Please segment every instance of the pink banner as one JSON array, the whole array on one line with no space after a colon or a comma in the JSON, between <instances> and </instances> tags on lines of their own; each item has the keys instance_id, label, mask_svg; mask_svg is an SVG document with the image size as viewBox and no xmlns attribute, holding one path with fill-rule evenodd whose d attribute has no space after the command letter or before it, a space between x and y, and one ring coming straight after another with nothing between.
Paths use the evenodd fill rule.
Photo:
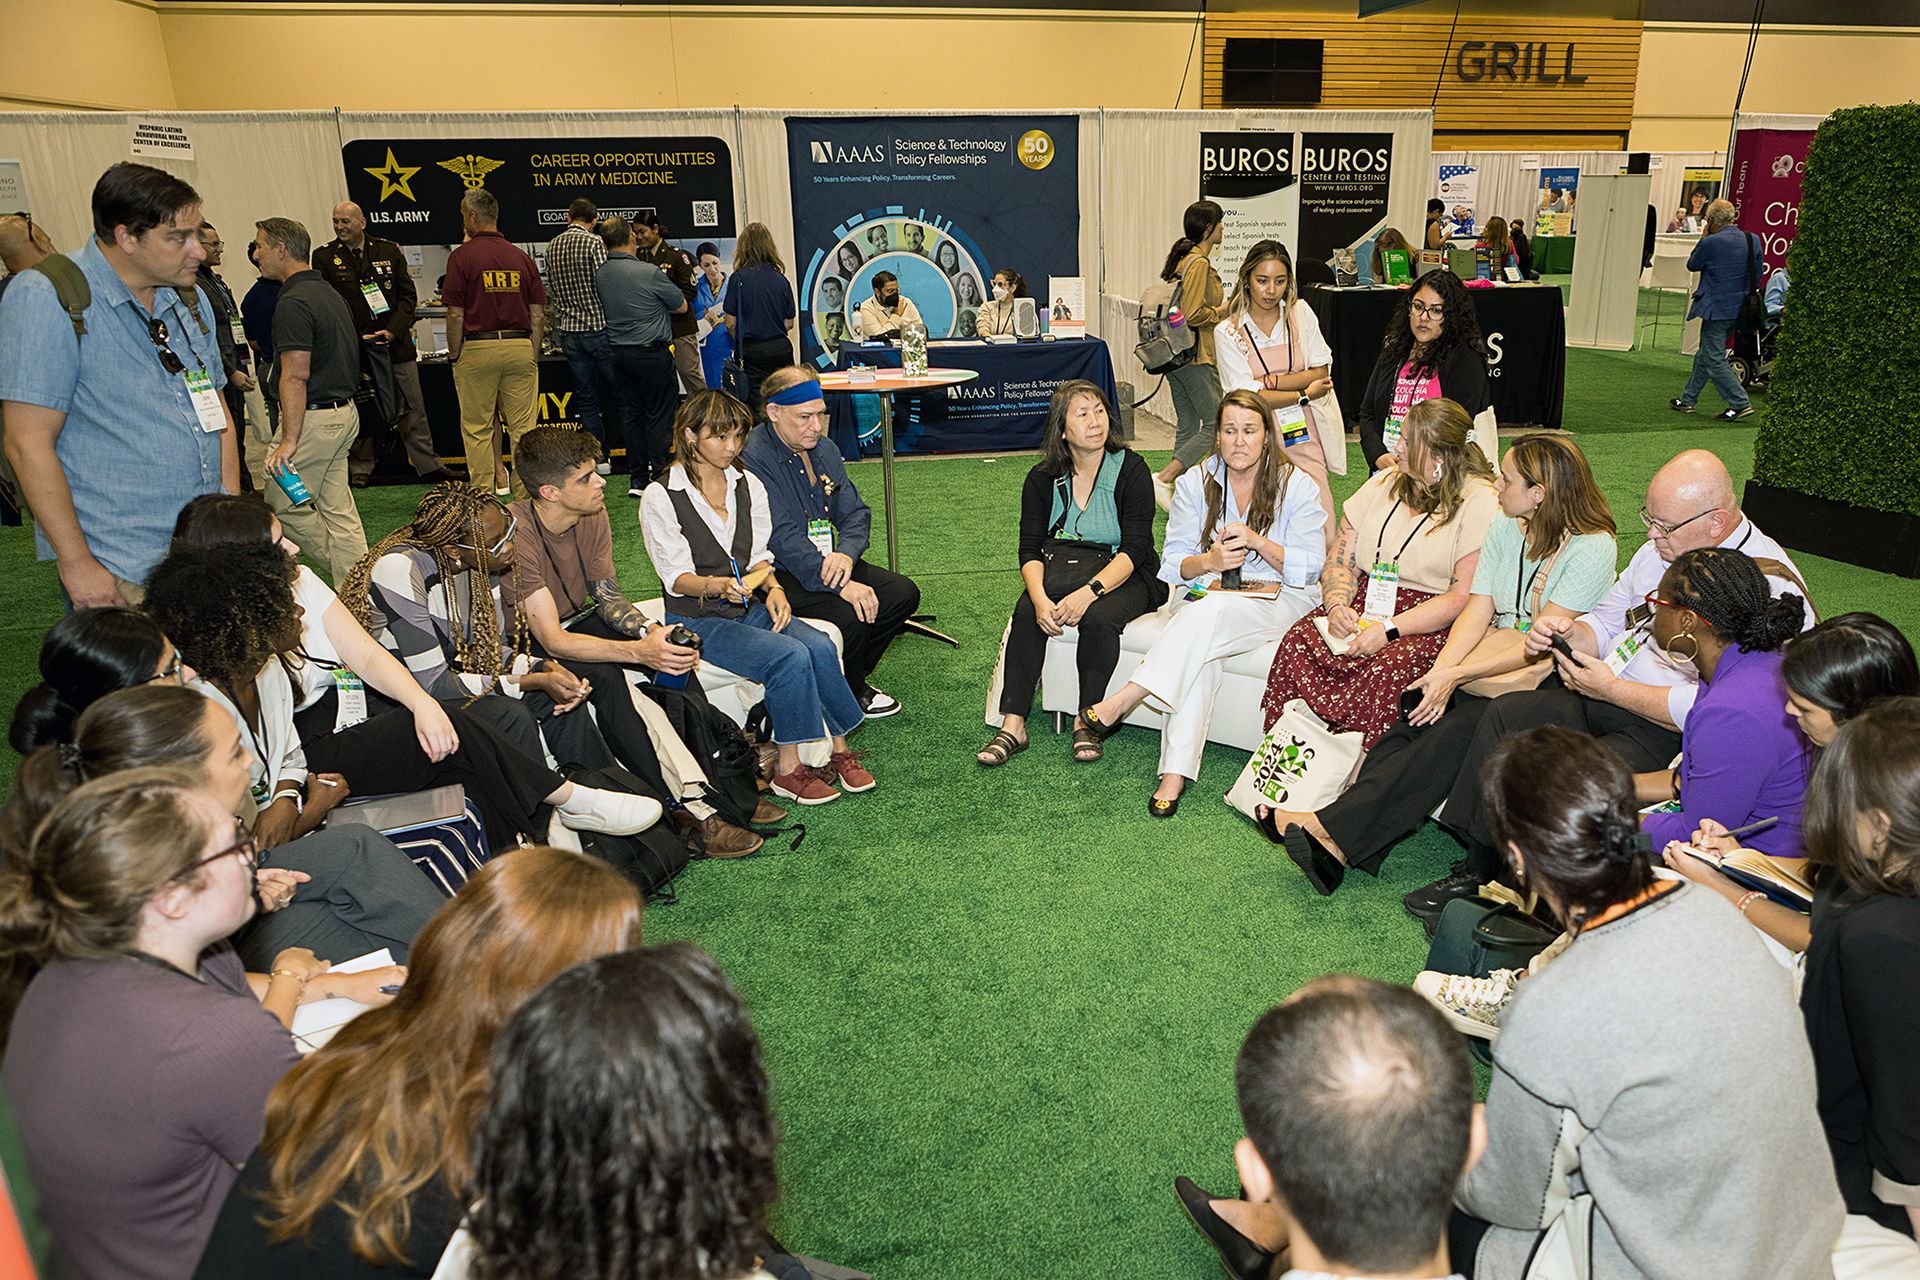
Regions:
<instances>
[{"instance_id":1,"label":"pink banner","mask_svg":"<svg viewBox=\"0 0 1920 1280\"><path fill-rule=\"evenodd\" d=\"M1815 133L1810 130L1742 129L1736 135L1725 196L1735 204L1740 228L1762 236L1765 274L1786 265L1787 251L1796 236L1807 152Z\"/></svg>"}]
</instances>

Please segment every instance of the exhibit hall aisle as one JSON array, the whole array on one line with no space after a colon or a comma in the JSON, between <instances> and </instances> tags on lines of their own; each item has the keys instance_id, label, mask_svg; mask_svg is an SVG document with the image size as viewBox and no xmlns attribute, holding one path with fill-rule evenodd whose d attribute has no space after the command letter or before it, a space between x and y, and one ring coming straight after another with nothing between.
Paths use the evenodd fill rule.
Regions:
<instances>
[{"instance_id":1,"label":"exhibit hall aisle","mask_svg":"<svg viewBox=\"0 0 1920 1280\"><path fill-rule=\"evenodd\" d=\"M903 459L898 466L902 563L960 651L909 637L899 640L875 677L906 709L855 734L881 781L878 790L806 814L808 837L796 853L777 840L751 859L695 863L679 882L680 902L648 911L648 940L693 939L716 953L748 1001L763 1038L783 1135L775 1229L788 1246L898 1280L1211 1275L1216 1264L1169 1194L1174 1172L1227 1191L1233 1186L1232 1057L1252 1019L1314 975L1342 969L1405 983L1421 966L1427 944L1398 898L1443 872L1458 847L1431 826L1401 847L1378 882L1355 876L1334 898L1314 898L1276 851L1213 798L1228 788L1244 757L1209 747L1190 802L1168 823L1145 817L1159 741L1140 729L1118 733L1099 765L1071 764L1066 740L1036 722L1035 748L996 772L974 767L987 677L1014 591L1015 510L1030 456L993 458ZM1704 427L1664 408L1688 362L1677 356L1569 351L1566 413L1621 523L1622 562L1642 541L1635 517L1645 479L1662 460L1691 444L1719 448L1740 483L1751 470L1752 427ZM32 681L38 641L60 612L51 567L33 565L30 534L0 529L0 699L9 707ZM1920 636L1920 597L1911 584L1829 561L1798 557L1821 609L1872 608ZM629 503L612 500L620 574L637 596L655 594ZM370 537L405 520L418 488L359 491ZM878 464L851 467L856 482L878 502ZM1365 475L1357 457L1336 489L1344 498ZM7 784L18 760L0 752Z\"/></svg>"}]
</instances>

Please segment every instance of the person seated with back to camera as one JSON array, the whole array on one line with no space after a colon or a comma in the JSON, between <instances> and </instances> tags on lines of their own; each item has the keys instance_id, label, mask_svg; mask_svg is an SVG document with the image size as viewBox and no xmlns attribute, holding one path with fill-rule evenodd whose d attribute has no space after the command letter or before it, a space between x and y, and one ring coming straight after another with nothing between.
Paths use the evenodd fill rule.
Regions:
<instances>
[{"instance_id":1,"label":"person seated with back to camera","mask_svg":"<svg viewBox=\"0 0 1920 1280\"><path fill-rule=\"evenodd\" d=\"M473 1197L473 1132L490 1094L492 1048L509 1019L542 985L580 962L641 946L643 899L630 881L593 856L535 846L489 862L443 907L420 935L405 984L391 1003L356 1018L279 1080L265 1100L265 1134L222 1205L197 1272L198 1280L348 1280L430 1280Z\"/></svg>"},{"instance_id":2,"label":"person seated with back to camera","mask_svg":"<svg viewBox=\"0 0 1920 1280\"><path fill-rule=\"evenodd\" d=\"M1367 754L1352 785L1333 802L1311 813L1274 810L1272 821L1314 887L1323 893L1338 887L1349 866L1376 876L1390 848L1418 827L1451 790L1461 754L1493 699L1505 692L1535 687L1552 672L1550 662L1524 649L1524 634L1538 619L1579 617L1612 586L1617 555L1613 518L1583 454L1568 438L1538 433L1514 440L1502 459L1495 484L1501 512L1489 526L1466 606L1452 624L1434 666L1406 687L1419 701L1409 710L1404 694L1398 719Z\"/></svg>"},{"instance_id":3,"label":"person seated with back to camera","mask_svg":"<svg viewBox=\"0 0 1920 1280\"><path fill-rule=\"evenodd\" d=\"M1030 297L1027 284L1023 276L1007 267L994 272L990 282L991 298L980 306L975 317L975 334L981 338L1014 334L1015 300Z\"/></svg>"},{"instance_id":4,"label":"person seated with back to camera","mask_svg":"<svg viewBox=\"0 0 1920 1280\"><path fill-rule=\"evenodd\" d=\"M1448 1230L1455 1188L1484 1150L1486 1135L1468 1058L1444 1020L1410 991L1364 978L1336 974L1313 980L1255 1022L1241 1046L1234 1073L1244 1132L1232 1153L1247 1200L1227 1201L1211 1197L1185 1176L1175 1178L1175 1192L1191 1220L1236 1280L1264 1280L1284 1265L1283 1280L1458 1277L1449 1261Z\"/></svg>"},{"instance_id":5,"label":"person seated with back to camera","mask_svg":"<svg viewBox=\"0 0 1920 1280\"><path fill-rule=\"evenodd\" d=\"M674 422L674 463L642 495L639 517L648 555L663 585L667 618L700 634L706 656L723 668L764 686L777 757L771 790L803 805L821 805L839 798L833 783L851 794L871 791L877 783L846 739L865 719L830 637L804 621L796 628L791 604L775 575L769 544L773 520L766 486L754 473L735 466L752 423L748 407L722 391L697 392L682 405ZM828 739L829 764L820 769L801 764L799 746Z\"/></svg>"},{"instance_id":6,"label":"person seated with back to camera","mask_svg":"<svg viewBox=\"0 0 1920 1280\"><path fill-rule=\"evenodd\" d=\"M725 719L708 704L698 682L699 649L672 643L673 626L648 622L620 586L614 561L612 530L605 504L606 479L598 474L599 444L589 434L568 428L542 427L527 433L515 452L516 469L531 497L508 506L515 536L514 590L524 608L535 654L562 661L593 688L589 701L609 736L622 743L648 741L647 771L634 770L643 780L682 800L673 820L710 857L736 857L755 852L764 841L756 833L727 821L702 798L708 779L701 762L673 727L696 718ZM757 821L777 822L785 811L763 801ZM662 677L686 680L681 688L662 682Z\"/></svg>"},{"instance_id":7,"label":"person seated with back to camera","mask_svg":"<svg viewBox=\"0 0 1920 1280\"><path fill-rule=\"evenodd\" d=\"M910 578L864 560L871 539L872 513L852 482L838 448L826 434L828 415L823 391L813 370L793 365L770 374L763 385L767 418L750 433L740 463L764 484L773 517L769 545L775 561L775 576L799 618L818 618L836 625L842 636L844 673L869 720L897 714L901 703L870 683L871 673L919 606L920 591Z\"/></svg>"},{"instance_id":8,"label":"person seated with back to camera","mask_svg":"<svg viewBox=\"0 0 1920 1280\"><path fill-rule=\"evenodd\" d=\"M865 340L898 339L910 325L918 325L924 330L925 324L915 304L901 294L897 276L889 271L879 271L872 279L873 296L861 303L855 314L857 334Z\"/></svg>"},{"instance_id":9,"label":"person seated with back to camera","mask_svg":"<svg viewBox=\"0 0 1920 1280\"><path fill-rule=\"evenodd\" d=\"M1168 624L1124 686L1080 711L1082 721L1100 733L1118 725L1131 710L1149 700L1169 713L1162 734L1159 783L1147 805L1151 817L1173 817L1188 780L1196 779L1226 659L1279 639L1314 603L1309 591L1324 565L1326 515L1312 479L1291 463L1263 399L1251 390L1233 390L1224 395L1218 414L1213 454L1177 479L1158 576L1179 591L1187 581L1203 587L1204 595L1187 603L1176 599ZM1236 586L1221 584L1226 574L1236 577Z\"/></svg>"},{"instance_id":10,"label":"person seated with back to camera","mask_svg":"<svg viewBox=\"0 0 1920 1280\"><path fill-rule=\"evenodd\" d=\"M975 758L982 767L999 767L1029 746L1026 722L1043 669L1047 640L1076 627L1077 706L1085 707L1105 693L1119 659L1121 633L1130 621L1156 608L1165 598L1153 536L1155 504L1151 473L1141 456L1124 446L1110 429L1115 415L1105 393L1090 381L1074 380L1057 387L1049 403L1041 460L1030 469L1022 488L1017 552L1025 590L1015 604L1001 662L1001 691L998 730ZM1071 756L1083 764L1103 758L1103 734L1075 716Z\"/></svg>"}]
</instances>

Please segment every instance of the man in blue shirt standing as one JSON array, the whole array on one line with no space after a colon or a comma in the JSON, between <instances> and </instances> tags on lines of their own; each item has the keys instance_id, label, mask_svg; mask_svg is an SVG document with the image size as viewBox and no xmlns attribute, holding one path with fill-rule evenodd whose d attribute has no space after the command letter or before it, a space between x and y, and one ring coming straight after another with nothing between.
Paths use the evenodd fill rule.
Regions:
<instances>
[{"instance_id":1,"label":"man in blue shirt standing","mask_svg":"<svg viewBox=\"0 0 1920 1280\"><path fill-rule=\"evenodd\" d=\"M843 671L867 718L891 716L901 710L898 700L871 685L869 677L886 650L918 608L921 597L917 585L907 577L862 560L871 536L871 512L851 481L837 447L825 435L827 412L824 394L814 372L796 365L770 372L763 385L766 419L752 431L739 459L766 487L772 519L769 547L776 561L776 576L796 616L831 621L843 636Z\"/></svg>"},{"instance_id":2,"label":"man in blue shirt standing","mask_svg":"<svg viewBox=\"0 0 1920 1280\"><path fill-rule=\"evenodd\" d=\"M688 311L688 299L659 266L639 259L633 226L620 217L604 219L600 233L609 254L593 275L612 349L620 402L621 430L626 446L630 497L639 498L646 485L668 466L673 418L678 402L678 377L670 347L672 316Z\"/></svg>"},{"instance_id":3,"label":"man in blue shirt standing","mask_svg":"<svg viewBox=\"0 0 1920 1280\"><path fill-rule=\"evenodd\" d=\"M1762 247L1759 237L1734 226L1736 211L1728 200L1715 200L1706 207L1706 230L1688 259L1688 269L1699 273L1700 279L1687 318L1701 318L1699 341L1690 378L1680 396L1670 401L1670 408L1683 413L1695 413L1696 401L1710 379L1729 407L1714 417L1720 421L1736 421L1753 413L1749 397L1729 365L1726 346L1745 299L1758 284L1762 273Z\"/></svg>"},{"instance_id":4,"label":"man in blue shirt standing","mask_svg":"<svg viewBox=\"0 0 1920 1280\"><path fill-rule=\"evenodd\" d=\"M221 393L226 381L210 299L198 292L191 308L182 298L205 256L201 197L187 183L157 168L122 162L105 171L91 194L94 234L72 260L84 277L91 300L78 315L69 315L43 267L12 284L0 309L0 412L4 417L5 450L36 519L39 556L56 560L63 592L72 608L138 603L145 578L166 552L177 512L194 496L239 488L236 433Z\"/></svg>"}]
</instances>

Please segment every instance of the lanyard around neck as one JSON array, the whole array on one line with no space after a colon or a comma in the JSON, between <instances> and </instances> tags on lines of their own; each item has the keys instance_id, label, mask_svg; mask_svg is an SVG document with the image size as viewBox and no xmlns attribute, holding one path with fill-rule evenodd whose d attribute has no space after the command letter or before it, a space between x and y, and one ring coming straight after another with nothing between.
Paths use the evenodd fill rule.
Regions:
<instances>
[{"instance_id":1,"label":"lanyard around neck","mask_svg":"<svg viewBox=\"0 0 1920 1280\"><path fill-rule=\"evenodd\" d=\"M1383 522L1376 540L1375 563L1380 563L1380 556L1387 530L1392 519L1402 505L1401 500L1397 499ZM1431 517L1431 511L1423 514L1421 519L1413 528L1403 542L1392 563L1398 564L1412 541L1420 532Z\"/></svg>"}]
</instances>

